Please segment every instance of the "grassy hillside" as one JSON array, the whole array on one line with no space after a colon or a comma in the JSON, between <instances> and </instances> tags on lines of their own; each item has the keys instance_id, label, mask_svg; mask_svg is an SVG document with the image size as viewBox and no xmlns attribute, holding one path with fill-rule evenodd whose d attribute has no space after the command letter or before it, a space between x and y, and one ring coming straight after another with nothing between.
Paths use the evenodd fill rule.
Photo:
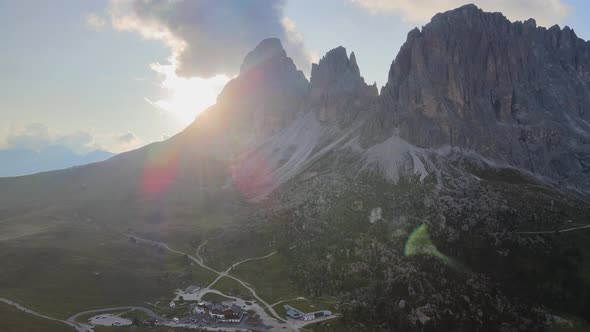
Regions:
<instances>
[{"instance_id":1,"label":"grassy hillside","mask_svg":"<svg viewBox=\"0 0 590 332\"><path fill-rule=\"evenodd\" d=\"M120 233L86 225L69 224L53 228L44 233L0 242L0 259L3 263L0 267L0 294L8 298L47 315L64 318L86 309L125 305L143 305L147 302L166 301L173 297L173 290L193 284L205 284L213 280L213 275L179 255L174 255L131 242Z\"/></svg>"},{"instance_id":2,"label":"grassy hillside","mask_svg":"<svg viewBox=\"0 0 590 332\"><path fill-rule=\"evenodd\" d=\"M31 332L59 332L74 331L73 328L63 323L38 317L25 313L12 306L0 302L0 331L7 332L20 332L24 331Z\"/></svg>"},{"instance_id":3,"label":"grassy hillside","mask_svg":"<svg viewBox=\"0 0 590 332\"><path fill-rule=\"evenodd\" d=\"M241 264L230 272L237 276L251 285L256 290L258 295L264 299L269 303L273 303L302 296L303 292L297 289L290 280L288 274L289 262L282 254L277 254L264 259L249 261Z\"/></svg>"}]
</instances>

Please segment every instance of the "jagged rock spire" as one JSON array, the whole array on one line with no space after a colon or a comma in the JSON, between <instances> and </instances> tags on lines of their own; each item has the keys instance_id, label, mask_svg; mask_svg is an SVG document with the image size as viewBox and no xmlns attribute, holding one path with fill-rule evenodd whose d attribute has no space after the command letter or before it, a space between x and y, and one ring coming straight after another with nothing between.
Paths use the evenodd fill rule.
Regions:
<instances>
[{"instance_id":1,"label":"jagged rock spire","mask_svg":"<svg viewBox=\"0 0 590 332\"><path fill-rule=\"evenodd\" d=\"M351 122L363 109L362 105L370 105L372 100L376 98L378 94L375 86L368 86L361 75L355 54L351 53L349 57L345 48L340 46L327 52L325 56L321 58L318 64L313 64L310 82L310 88L309 103L311 108L317 110L320 120L329 123L341 125L345 125Z\"/></svg>"},{"instance_id":2,"label":"jagged rock spire","mask_svg":"<svg viewBox=\"0 0 590 332\"><path fill-rule=\"evenodd\" d=\"M350 93L364 88L365 84L363 79L360 75L360 71L353 52L349 58L344 47L340 46L331 50L320 60L318 64L313 64L312 69L310 82L311 86L310 96L312 100L324 97L332 97L345 96Z\"/></svg>"}]
</instances>

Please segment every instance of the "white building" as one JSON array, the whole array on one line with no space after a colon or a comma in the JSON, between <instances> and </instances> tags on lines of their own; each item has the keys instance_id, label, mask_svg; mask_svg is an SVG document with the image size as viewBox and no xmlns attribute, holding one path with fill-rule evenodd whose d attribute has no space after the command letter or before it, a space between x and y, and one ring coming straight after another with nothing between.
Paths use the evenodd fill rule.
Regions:
<instances>
[{"instance_id":1,"label":"white building","mask_svg":"<svg viewBox=\"0 0 590 332\"><path fill-rule=\"evenodd\" d=\"M195 285L191 285L185 289L185 292L191 294L197 293L201 288L200 286Z\"/></svg>"}]
</instances>

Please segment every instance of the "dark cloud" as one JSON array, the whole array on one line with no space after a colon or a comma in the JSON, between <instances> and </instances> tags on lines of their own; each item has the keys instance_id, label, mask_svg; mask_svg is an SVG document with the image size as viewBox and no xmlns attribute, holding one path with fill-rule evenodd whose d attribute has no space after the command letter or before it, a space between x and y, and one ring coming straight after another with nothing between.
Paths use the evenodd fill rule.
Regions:
<instances>
[{"instance_id":1,"label":"dark cloud","mask_svg":"<svg viewBox=\"0 0 590 332\"><path fill-rule=\"evenodd\" d=\"M262 40L271 37L277 37L281 39L288 53L299 67L306 72L309 70L311 60L303 46L302 39L294 30L294 25L283 16L284 0L251 0L247 1L225 0L139 0L129 1L111 0L110 12L114 28L139 32L146 38L161 40L172 48L178 74L187 77L197 76L202 77L209 77L219 74L233 75L237 73L244 56Z\"/></svg>"}]
</instances>

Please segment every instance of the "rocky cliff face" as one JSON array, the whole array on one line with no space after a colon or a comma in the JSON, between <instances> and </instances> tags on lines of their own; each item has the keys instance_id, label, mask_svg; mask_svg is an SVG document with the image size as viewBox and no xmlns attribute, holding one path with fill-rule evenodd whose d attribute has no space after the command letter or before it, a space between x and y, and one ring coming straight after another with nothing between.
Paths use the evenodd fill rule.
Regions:
<instances>
[{"instance_id":1,"label":"rocky cliff face","mask_svg":"<svg viewBox=\"0 0 590 332\"><path fill-rule=\"evenodd\" d=\"M341 46L328 52L317 64L313 64L312 68L310 85L309 108L318 113L320 121L345 127L350 124L360 112L368 110L379 94L376 85L368 86L361 75L354 52L348 57L346 49Z\"/></svg>"},{"instance_id":2,"label":"rocky cliff face","mask_svg":"<svg viewBox=\"0 0 590 332\"><path fill-rule=\"evenodd\" d=\"M292 118L284 122L284 126L233 165L232 174L241 192L256 202L264 201L272 209L259 209L252 224L275 223L273 234L283 234L286 244L297 243L297 250L285 251L290 260L290 277L311 295L338 294L343 316L353 322L362 322L372 330L539 331L559 323L555 307L587 319L587 300L578 289L588 289L587 279L575 270L590 260L580 254L569 267L570 253L584 248L585 236L560 240L559 236L539 238L538 234L561 234L555 231L586 222L588 203L566 189L587 191L590 186L590 116L589 43L578 39L570 28L538 28L533 20L512 23L499 13L486 13L471 5L435 16L422 30L412 30L391 67L388 82L378 96L376 87L365 84L354 56L341 47L331 50L313 67L309 87ZM408 250L414 240L432 243L417 258ZM547 186L540 178L549 179L560 187ZM538 187L550 193L540 195Z\"/></svg>"},{"instance_id":3,"label":"rocky cliff face","mask_svg":"<svg viewBox=\"0 0 590 332\"><path fill-rule=\"evenodd\" d=\"M534 20L512 23L499 13L486 13L471 4L436 16L421 30L412 30L391 67L387 84L382 90L379 110L367 127L366 134L369 142L380 141L394 133L418 146L435 148L447 145L473 150L491 159L569 184L575 184L588 187L590 168L590 43L578 38L571 29L554 26L548 29L537 27Z\"/></svg>"},{"instance_id":4,"label":"rocky cliff face","mask_svg":"<svg viewBox=\"0 0 590 332\"><path fill-rule=\"evenodd\" d=\"M357 126L362 126L361 143L366 149L396 136L420 148L435 149L447 146L473 151L500 164L519 168L562 185L584 190L590 185L590 43L578 38L569 27L538 28L533 19L522 22L510 22L500 13L486 13L471 4L437 15L422 30L412 29L390 69L388 82L378 96L376 85L368 86L361 75L354 53L349 56L343 46L330 50L317 64L313 64L309 83L287 56L278 39L266 39L245 57L240 76L229 83L220 96L217 107L225 110L227 122L234 123L232 131L241 141L267 137L288 127L300 113L311 113L324 126L346 131Z\"/></svg>"},{"instance_id":5,"label":"rocky cliff face","mask_svg":"<svg viewBox=\"0 0 590 332\"><path fill-rule=\"evenodd\" d=\"M239 139L247 141L270 135L284 127L294 118L302 103L308 95L309 83L302 72L296 68L291 58L287 57L279 39L271 38L262 41L254 50L247 54L241 67L240 75L228 83L218 98L216 108L218 113L223 113L225 122L232 122L232 134L239 136Z\"/></svg>"}]
</instances>

